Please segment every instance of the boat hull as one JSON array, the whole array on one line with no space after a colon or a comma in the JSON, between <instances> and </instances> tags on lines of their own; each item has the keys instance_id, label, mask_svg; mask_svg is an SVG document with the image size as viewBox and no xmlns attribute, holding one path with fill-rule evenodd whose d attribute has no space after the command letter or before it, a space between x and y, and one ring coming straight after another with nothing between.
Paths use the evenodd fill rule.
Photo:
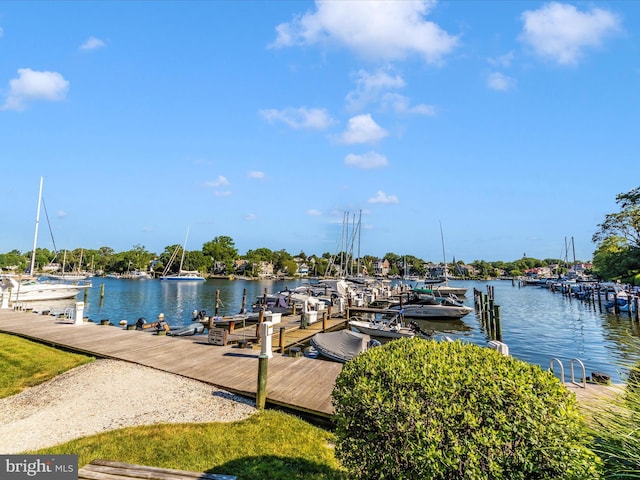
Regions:
<instances>
[{"instance_id":1,"label":"boat hull","mask_svg":"<svg viewBox=\"0 0 640 480\"><path fill-rule=\"evenodd\" d=\"M427 319L435 319L440 318L444 319L461 318L469 314L473 309L464 305L457 306L436 304L437 305L423 304L407 304L403 306L404 310L404 316L408 318Z\"/></svg>"},{"instance_id":2,"label":"boat hull","mask_svg":"<svg viewBox=\"0 0 640 480\"><path fill-rule=\"evenodd\" d=\"M416 332L410 328L402 327L397 328L387 325L382 322L371 323L371 322L354 320L349 322L350 328L354 331L366 334L375 337L392 338L394 339L415 336Z\"/></svg>"},{"instance_id":3,"label":"boat hull","mask_svg":"<svg viewBox=\"0 0 640 480\"><path fill-rule=\"evenodd\" d=\"M9 302L20 302L67 299L76 297L82 290L91 285L83 286L46 284L42 284L36 286L20 287L17 289L12 289L9 294Z\"/></svg>"}]
</instances>

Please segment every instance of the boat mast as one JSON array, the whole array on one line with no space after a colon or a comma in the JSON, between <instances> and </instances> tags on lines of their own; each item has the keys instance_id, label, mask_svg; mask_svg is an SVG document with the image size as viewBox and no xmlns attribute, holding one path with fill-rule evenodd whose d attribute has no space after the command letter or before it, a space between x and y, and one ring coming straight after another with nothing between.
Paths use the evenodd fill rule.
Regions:
<instances>
[{"instance_id":1,"label":"boat mast","mask_svg":"<svg viewBox=\"0 0 640 480\"><path fill-rule=\"evenodd\" d=\"M187 231L183 248L180 265L178 275L180 276L182 272L183 268L184 259L185 259L186 246L189 233L189 228L187 228Z\"/></svg>"},{"instance_id":2,"label":"boat mast","mask_svg":"<svg viewBox=\"0 0 640 480\"><path fill-rule=\"evenodd\" d=\"M35 268L36 249L39 221L40 215L40 211L42 196L43 181L43 177L41 177L40 180L39 192L37 209L34 238L32 254L29 272L32 276Z\"/></svg>"},{"instance_id":3,"label":"boat mast","mask_svg":"<svg viewBox=\"0 0 640 480\"><path fill-rule=\"evenodd\" d=\"M440 223L440 227L441 239L443 255L444 269L445 283L449 282L448 281L448 275L446 258L444 241L442 225L441 220Z\"/></svg>"}]
</instances>

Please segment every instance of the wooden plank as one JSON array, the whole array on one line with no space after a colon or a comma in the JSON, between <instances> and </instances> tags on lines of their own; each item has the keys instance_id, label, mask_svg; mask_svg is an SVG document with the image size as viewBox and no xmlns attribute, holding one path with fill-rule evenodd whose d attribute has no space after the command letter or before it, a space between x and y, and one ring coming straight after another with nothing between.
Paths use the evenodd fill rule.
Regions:
<instances>
[{"instance_id":1,"label":"wooden plank","mask_svg":"<svg viewBox=\"0 0 640 480\"><path fill-rule=\"evenodd\" d=\"M81 468L78 472L78 479L95 480L115 480L136 479L140 478L152 480L191 480L195 479L214 480L237 480L236 476L228 475L163 468L103 460L95 460Z\"/></svg>"},{"instance_id":2,"label":"wooden plank","mask_svg":"<svg viewBox=\"0 0 640 480\"><path fill-rule=\"evenodd\" d=\"M88 322L78 325L49 316L10 310L0 310L0 332L15 334L51 345L76 351L102 358L112 358L139 364L198 380L228 391L252 398L256 396L259 347L242 349L235 345L217 346L208 344L206 336L184 338L164 336L112 326L103 326ZM268 363L267 402L325 418L332 416L331 395L336 378L343 364L275 353ZM315 329L301 330L305 334L311 334ZM271 346L277 350L277 337ZM321 328L321 322L309 326Z\"/></svg>"}]
</instances>

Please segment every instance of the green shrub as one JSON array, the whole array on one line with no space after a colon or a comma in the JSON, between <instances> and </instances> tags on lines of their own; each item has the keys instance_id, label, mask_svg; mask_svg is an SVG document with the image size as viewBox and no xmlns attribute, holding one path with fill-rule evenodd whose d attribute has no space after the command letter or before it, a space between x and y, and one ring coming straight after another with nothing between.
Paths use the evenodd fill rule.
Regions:
<instances>
[{"instance_id":1,"label":"green shrub","mask_svg":"<svg viewBox=\"0 0 640 480\"><path fill-rule=\"evenodd\" d=\"M584 479L598 478L599 458L586 446L589 442L584 421L578 410L575 398L552 374L532 365L500 354L494 350L459 342L438 342L414 338L394 341L367 351L346 363L336 382L333 394L336 428L336 456L356 479Z\"/></svg>"},{"instance_id":2,"label":"green shrub","mask_svg":"<svg viewBox=\"0 0 640 480\"><path fill-rule=\"evenodd\" d=\"M593 426L593 435L595 439L594 450L602 459L604 463L604 479L640 479L640 364L635 364L629 371L626 387L621 395L613 398L610 403L591 410L591 422Z\"/></svg>"}]
</instances>

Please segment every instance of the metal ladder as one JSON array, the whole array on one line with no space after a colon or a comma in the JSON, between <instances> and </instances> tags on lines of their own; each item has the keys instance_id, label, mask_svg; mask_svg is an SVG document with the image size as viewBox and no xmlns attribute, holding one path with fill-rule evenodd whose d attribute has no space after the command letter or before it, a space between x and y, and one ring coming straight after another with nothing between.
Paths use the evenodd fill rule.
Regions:
<instances>
[{"instance_id":1,"label":"metal ladder","mask_svg":"<svg viewBox=\"0 0 640 480\"><path fill-rule=\"evenodd\" d=\"M575 385L582 388L586 388L586 374L585 367L582 361L576 358L572 358L569 363L570 363L571 379L571 384ZM558 364L560 371L560 377L559 377L563 384L565 384L564 368L561 360L555 357L550 359L549 371L555 375L554 368L553 370L554 362ZM575 363L579 364L582 372L581 383L575 382L575 368L574 370Z\"/></svg>"}]
</instances>

